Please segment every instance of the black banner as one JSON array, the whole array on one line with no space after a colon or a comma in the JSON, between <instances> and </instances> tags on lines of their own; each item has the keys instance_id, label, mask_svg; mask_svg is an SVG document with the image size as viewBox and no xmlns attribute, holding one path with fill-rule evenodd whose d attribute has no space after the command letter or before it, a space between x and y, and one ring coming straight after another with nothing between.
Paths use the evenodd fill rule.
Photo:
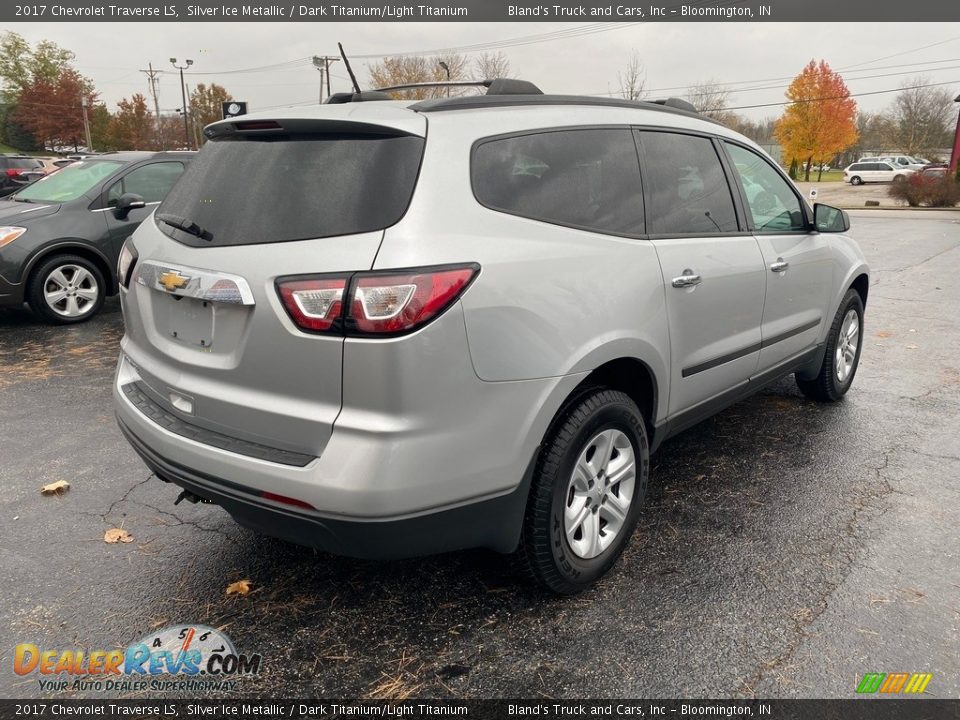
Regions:
<instances>
[{"instance_id":1,"label":"black banner","mask_svg":"<svg viewBox=\"0 0 960 720\"><path fill-rule=\"evenodd\" d=\"M638 718L750 718L780 720L953 720L960 717L960 700L854 698L847 700L446 700L408 700L397 702L336 700L80 700L0 700L0 718L94 717L99 718L243 718L310 718L382 718L386 720L417 720L444 717L486 719L532 718L536 720L570 718L606 718L610 720L634 720Z\"/></svg>"},{"instance_id":2,"label":"black banner","mask_svg":"<svg viewBox=\"0 0 960 720\"><path fill-rule=\"evenodd\" d=\"M278 0L274 2L249 2L242 0L61 0L57 2L3 2L0 6L0 22L98 22L121 21L181 22L226 21L267 22L448 21L559 21L581 22L595 20L638 22L767 22L917 22L922 21L947 22L960 20L960 3L947 0L843 0L690 0L684 3L673 0L628 0L624 3L599 1L555 4L533 0L415 0L410 5L395 1L359 0Z\"/></svg>"}]
</instances>

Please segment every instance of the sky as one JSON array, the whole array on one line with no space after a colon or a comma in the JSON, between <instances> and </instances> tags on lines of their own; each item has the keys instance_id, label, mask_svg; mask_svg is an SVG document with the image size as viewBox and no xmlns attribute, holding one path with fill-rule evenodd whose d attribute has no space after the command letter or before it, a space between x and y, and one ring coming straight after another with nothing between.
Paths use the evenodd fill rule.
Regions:
<instances>
[{"instance_id":1,"label":"sky","mask_svg":"<svg viewBox=\"0 0 960 720\"><path fill-rule=\"evenodd\" d=\"M46 38L74 52L77 70L90 77L111 109L123 98L138 92L147 94L146 67L164 69L159 86L160 111L173 111L181 105L179 77L168 59L193 59L187 85L215 82L224 86L237 100L247 100L251 112L283 106L317 102L320 76L308 59L314 55L338 55L336 42L343 42L362 86L373 56L495 44L509 59L513 76L532 81L548 93L617 94L618 78L635 50L643 63L649 97L684 96L684 87L712 78L738 90L729 100L732 108L783 102L786 84L812 59L824 59L834 68L842 71L852 94L895 89L920 76L960 94L960 24L807 23L437 23L273 23L14 23L7 26L33 43ZM862 110L880 111L892 101L894 92L856 98ZM780 116L782 106L738 109L752 119ZM349 80L341 62L332 66L334 92L349 89ZM272 65L279 66L254 72L237 72Z\"/></svg>"}]
</instances>

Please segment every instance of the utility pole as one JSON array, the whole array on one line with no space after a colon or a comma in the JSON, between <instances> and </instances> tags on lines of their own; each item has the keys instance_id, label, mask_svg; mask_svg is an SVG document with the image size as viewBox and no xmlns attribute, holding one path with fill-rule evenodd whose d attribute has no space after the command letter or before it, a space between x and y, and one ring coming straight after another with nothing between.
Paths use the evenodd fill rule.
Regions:
<instances>
[{"instance_id":1,"label":"utility pole","mask_svg":"<svg viewBox=\"0 0 960 720\"><path fill-rule=\"evenodd\" d=\"M333 56L313 56L312 60L313 64L321 74L319 102L322 104L323 100L324 75L326 79L327 95L328 98L332 93L332 87L330 77L330 63L340 61L341 58Z\"/></svg>"},{"instance_id":2,"label":"utility pole","mask_svg":"<svg viewBox=\"0 0 960 720\"><path fill-rule=\"evenodd\" d=\"M182 94L182 99L183 103L182 110L184 122L184 128L186 148L191 150L191 145L189 129L187 99L184 77L184 70L192 66L193 62L190 58L185 60L185 65L181 66L177 66L177 58L170 58L171 64L180 71L180 75Z\"/></svg>"},{"instance_id":3,"label":"utility pole","mask_svg":"<svg viewBox=\"0 0 960 720\"><path fill-rule=\"evenodd\" d=\"M86 139L87 151L90 152L93 150L92 145L91 135L87 112L88 100L86 97L82 97L81 100L84 128Z\"/></svg>"},{"instance_id":4,"label":"utility pole","mask_svg":"<svg viewBox=\"0 0 960 720\"><path fill-rule=\"evenodd\" d=\"M451 79L451 74L449 66L445 61L439 61L439 66L446 72L447 82L449 83ZM446 91L447 97L450 98L450 87L448 84Z\"/></svg>"},{"instance_id":5,"label":"utility pole","mask_svg":"<svg viewBox=\"0 0 960 720\"><path fill-rule=\"evenodd\" d=\"M162 150L166 148L164 146L162 124L160 114L158 98L157 87L159 80L160 71L152 69L152 62L148 64L149 70L139 70L147 75L149 90L152 96L155 108L156 124L156 132L158 148Z\"/></svg>"}]
</instances>

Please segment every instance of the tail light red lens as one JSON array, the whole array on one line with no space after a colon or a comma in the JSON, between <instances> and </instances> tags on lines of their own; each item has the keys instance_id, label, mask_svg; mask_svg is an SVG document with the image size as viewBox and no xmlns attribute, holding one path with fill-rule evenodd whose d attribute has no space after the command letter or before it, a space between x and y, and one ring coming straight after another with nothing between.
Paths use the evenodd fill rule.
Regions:
<instances>
[{"instance_id":1,"label":"tail light red lens","mask_svg":"<svg viewBox=\"0 0 960 720\"><path fill-rule=\"evenodd\" d=\"M426 271L406 272L398 274L358 274L353 285L351 308L347 321L348 334L394 334L408 332L427 323L450 305L463 292L477 271L475 265Z\"/></svg>"},{"instance_id":2,"label":"tail light red lens","mask_svg":"<svg viewBox=\"0 0 960 720\"><path fill-rule=\"evenodd\" d=\"M291 319L305 331L352 336L390 336L410 332L428 323L451 305L467 288L479 271L479 264L460 265L409 269L387 272L361 272L346 276L291 277L278 279L277 285L280 296Z\"/></svg>"},{"instance_id":3,"label":"tail light red lens","mask_svg":"<svg viewBox=\"0 0 960 720\"><path fill-rule=\"evenodd\" d=\"M22 171L19 169L10 168L12 169L7 169L5 172L8 177L15 177L21 174Z\"/></svg>"},{"instance_id":4,"label":"tail light red lens","mask_svg":"<svg viewBox=\"0 0 960 720\"><path fill-rule=\"evenodd\" d=\"M280 279L277 283L279 293L285 307L292 320L302 329L314 332L330 332L342 317L343 299L350 276L327 277Z\"/></svg>"}]
</instances>

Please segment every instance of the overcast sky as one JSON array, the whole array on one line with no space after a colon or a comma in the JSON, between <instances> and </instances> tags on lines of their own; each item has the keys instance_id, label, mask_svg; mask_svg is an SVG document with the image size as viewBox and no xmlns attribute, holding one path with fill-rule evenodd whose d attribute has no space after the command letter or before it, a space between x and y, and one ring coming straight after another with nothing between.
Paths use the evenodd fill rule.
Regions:
<instances>
[{"instance_id":1,"label":"overcast sky","mask_svg":"<svg viewBox=\"0 0 960 720\"><path fill-rule=\"evenodd\" d=\"M601 32L575 35L586 31L583 23L205 23L21 23L8 26L32 42L48 38L76 53L75 66L92 80L112 110L120 99L148 89L142 70L149 63L168 71L159 83L161 110L173 110L181 105L179 81L168 61L172 57L194 59L187 84L218 82L237 99L249 101L251 111L276 106L307 103L318 97L319 77L306 58L321 54L337 55L336 41L342 42L350 56L389 54L488 43L566 31L566 37L503 48L515 75L537 83L545 92L600 94L618 90L617 73L625 67L634 48L641 56L651 97L685 94L681 87L713 77L738 89L757 85L768 89L738 92L730 98L733 106L783 102L784 85L811 59L823 59L844 73L852 93L872 92L895 88L921 74L933 82L953 82L947 86L954 94L960 92L960 27L956 24L831 23L801 24L757 23L605 23ZM880 110L892 100L893 93L856 98L864 110ZM334 65L333 90L347 90L350 86L341 62ZM754 119L780 115L781 107L740 110ZM298 60L280 69L244 73L228 72ZM361 84L366 81L369 58L353 61Z\"/></svg>"}]
</instances>

